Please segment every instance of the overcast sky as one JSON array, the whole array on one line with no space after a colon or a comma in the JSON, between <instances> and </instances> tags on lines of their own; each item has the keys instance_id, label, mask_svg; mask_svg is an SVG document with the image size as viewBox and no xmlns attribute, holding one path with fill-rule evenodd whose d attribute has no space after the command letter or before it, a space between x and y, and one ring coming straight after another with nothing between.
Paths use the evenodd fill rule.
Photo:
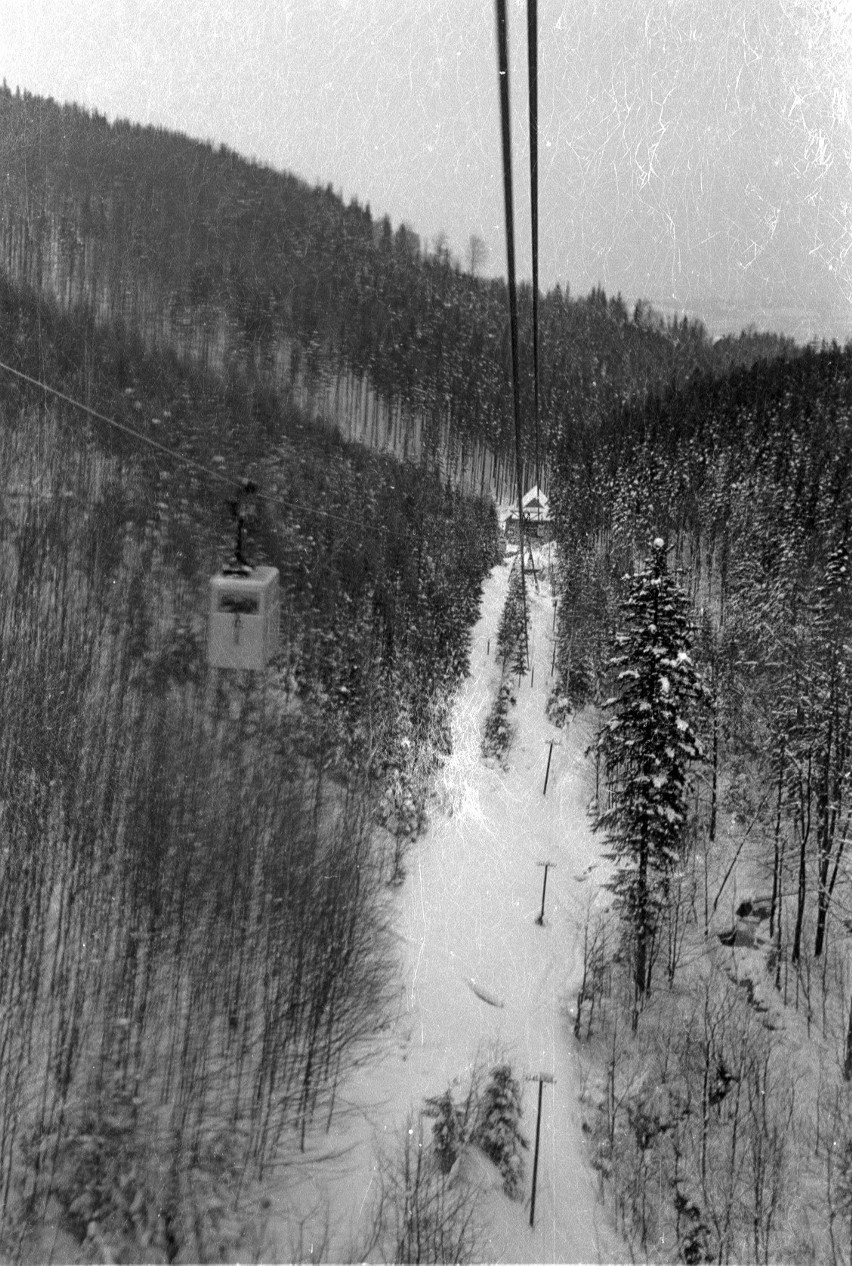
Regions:
<instances>
[{"instance_id":1,"label":"overcast sky","mask_svg":"<svg viewBox=\"0 0 852 1266\"><path fill-rule=\"evenodd\" d=\"M539 0L541 284L583 293L596 283L630 301L646 296L667 310L686 308L717 330L753 323L810 337L852 338L852 0ZM145 123L160 124L216 142L369 203L374 215L407 222L429 245L442 230L462 261L472 233L489 247L488 271L501 271L505 257L493 0L0 0L0 75L11 85ZM511 51L518 267L529 275L529 233L525 0L508 0Z\"/></svg>"}]
</instances>

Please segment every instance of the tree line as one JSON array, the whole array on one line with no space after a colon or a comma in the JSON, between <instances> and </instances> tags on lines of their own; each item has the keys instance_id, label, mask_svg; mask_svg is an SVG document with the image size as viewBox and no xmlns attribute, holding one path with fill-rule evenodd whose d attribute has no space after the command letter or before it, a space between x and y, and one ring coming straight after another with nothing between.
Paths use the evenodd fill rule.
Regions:
<instances>
[{"instance_id":1,"label":"tree line","mask_svg":"<svg viewBox=\"0 0 852 1266\"><path fill-rule=\"evenodd\" d=\"M272 171L226 150L153 128L116 121L4 87L0 92L0 155L6 175L0 194L0 255L8 274L55 296L64 306L84 304L101 317L128 322L151 345L170 346L216 369L282 387L299 375L365 375L389 408L426 419L432 440L468 455L478 443L508 463L512 446L506 283L465 273L443 244L430 253L408 226L373 218L369 206L343 202L329 186L312 188L290 175ZM571 298L568 286L556 286L539 301L540 442L597 427L620 403L651 388L685 382L695 369L717 373L772 353L793 354L793 343L775 336L750 334L713 343L699 321L685 317L664 320L645 302L629 312L623 300L596 287L587 297ZM535 456L531 357L526 357L522 383L525 477L533 475ZM521 346L532 348L532 297L529 285L520 288ZM508 496L513 477L508 469L497 480Z\"/></svg>"}]
</instances>

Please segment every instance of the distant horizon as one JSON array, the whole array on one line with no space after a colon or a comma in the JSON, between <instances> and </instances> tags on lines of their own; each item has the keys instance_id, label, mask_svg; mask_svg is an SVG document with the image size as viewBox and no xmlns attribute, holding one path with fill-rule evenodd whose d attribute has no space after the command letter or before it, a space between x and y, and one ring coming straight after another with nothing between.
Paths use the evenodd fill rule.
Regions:
<instances>
[{"instance_id":1,"label":"distant horizon","mask_svg":"<svg viewBox=\"0 0 852 1266\"><path fill-rule=\"evenodd\" d=\"M806 345L837 342L842 347L852 340L852 317L844 333L838 322L837 333L818 333L819 313L805 309L787 308L768 310L756 309L752 311L724 312L724 306L718 300L711 304L702 312L690 309L649 296L642 299L666 317L675 316L700 320L710 335L717 338L736 335L753 330L760 333L781 335L792 338L801 345ZM767 324L773 317L781 313L785 315L783 326Z\"/></svg>"},{"instance_id":2,"label":"distant horizon","mask_svg":"<svg viewBox=\"0 0 852 1266\"><path fill-rule=\"evenodd\" d=\"M852 337L852 207L849 156L852 151L852 7L847 0L784 1L628 0L538 0L540 284L544 291L558 284L581 296L600 284L606 293L698 314L711 332L756 326L806 341ZM141 0L90 0L82 7L61 0L0 0L4 12L0 78L38 95L220 144L254 161L333 187L395 223L408 223L428 247L444 233L452 254L463 262L471 234L483 240L489 253L484 273L506 273L494 9L483 0L286 0L246 11L218 0L158 0L155 21ZM523 0L508 5L517 263L519 276L531 276L526 26Z\"/></svg>"},{"instance_id":3,"label":"distant horizon","mask_svg":"<svg viewBox=\"0 0 852 1266\"><path fill-rule=\"evenodd\" d=\"M547 287L540 286L540 294L547 294L559 286L574 298L586 298L594 289L603 288L608 300L620 295L631 317L638 303L645 303L667 320L686 317L702 324L711 338L735 336L749 331L792 338L802 346L836 342L843 347L852 340L852 312L847 320L844 333L838 320L835 332L818 332L820 313L813 309L792 307L743 309L717 295L704 307L687 307L673 298L663 299L652 294L624 295L618 288L610 289L601 281L593 282L585 289L575 288L570 278L557 278ZM353 201L362 207L368 207L374 223L388 217L395 231L403 225L416 236L425 255L434 251L434 242L414 224L384 208L379 209L355 190L348 191L331 180L318 175L309 180L303 173L279 166L257 155L241 151L230 143L211 136L194 135L185 129L135 119L120 113L112 115L96 105L31 90L26 85L10 84L4 77L3 84L12 94L19 93L54 102L61 107L72 106L104 119L110 126L121 123L182 135L192 142L231 150L245 162L256 164L279 175L292 177L312 189L330 189L344 205ZM466 245L452 242L446 234L450 256L464 271L468 271L465 259ZM486 242L487 257L475 275L506 281L506 273L488 269L491 253ZM531 276L519 275L518 283L531 285ZM782 312L786 319L773 325Z\"/></svg>"},{"instance_id":4,"label":"distant horizon","mask_svg":"<svg viewBox=\"0 0 852 1266\"><path fill-rule=\"evenodd\" d=\"M724 7L695 0L589 0L582 6L538 0L540 285L545 292L558 284L580 297L599 286L632 309L640 299L663 312L694 314L714 336L753 327L808 342L852 339L852 207L849 160L852 149L852 4L847 0L803 0L792 8L780 0L726 0ZM0 75L11 87L137 125L163 128L219 147L371 207L372 216L410 225L428 250L441 238L464 267L472 235L484 242L487 254L479 275L506 275L494 11L484 0L422 0L402 8L393 0L295 0L246 12L215 0L159 0L154 22L141 1L90 0L78 8L56 0L0 0L4 13ZM517 261L519 278L531 277L525 6L518 0L508 8Z\"/></svg>"}]
</instances>

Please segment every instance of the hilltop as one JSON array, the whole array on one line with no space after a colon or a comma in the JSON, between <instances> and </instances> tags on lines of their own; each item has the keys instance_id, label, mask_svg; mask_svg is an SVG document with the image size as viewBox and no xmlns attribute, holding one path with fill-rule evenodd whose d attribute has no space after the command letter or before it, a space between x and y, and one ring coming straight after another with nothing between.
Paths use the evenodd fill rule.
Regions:
<instances>
[{"instance_id":1,"label":"hilltop","mask_svg":"<svg viewBox=\"0 0 852 1266\"><path fill-rule=\"evenodd\" d=\"M4 87L0 92L0 257L8 275L54 297L64 307L83 304L101 320L122 321L149 345L169 348L236 380L302 394L303 404L321 394L324 412L352 387L373 389L376 407L423 431L418 444L479 490L487 483L499 500L513 481L506 285L464 273L443 247L429 253L410 227L373 219L369 208L246 160L229 150L163 131L105 118ZM688 379L695 370L715 373L795 349L791 341L760 333L712 342L697 319L664 319L645 303L629 313L622 299L597 288L585 297L571 297L567 283L541 297L539 457L560 434L596 423L627 399ZM525 487L535 460L531 373L524 370L523 385ZM529 286L520 287L521 347L530 347L531 301ZM350 424L351 408L337 414L343 430Z\"/></svg>"}]
</instances>

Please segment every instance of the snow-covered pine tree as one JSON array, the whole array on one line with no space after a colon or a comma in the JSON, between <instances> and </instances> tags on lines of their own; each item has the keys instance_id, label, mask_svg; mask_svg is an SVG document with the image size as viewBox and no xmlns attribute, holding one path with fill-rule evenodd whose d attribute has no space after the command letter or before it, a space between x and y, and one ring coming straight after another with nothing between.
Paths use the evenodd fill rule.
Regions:
<instances>
[{"instance_id":1,"label":"snow-covered pine tree","mask_svg":"<svg viewBox=\"0 0 852 1266\"><path fill-rule=\"evenodd\" d=\"M687 812L686 795L689 766L703 755L694 727L695 710L705 690L690 655L694 628L688 614L688 599L668 570L665 541L656 537L644 568L631 579L621 608L625 629L616 636L617 651L610 663L616 674L618 693L604 704L612 714L599 734L597 746L604 763L609 807L597 810L595 828L606 832L616 870L610 886L626 926L631 949L635 997L633 1022L636 1027L640 1004L650 988L654 945L660 914L668 896L670 875L681 856Z\"/></svg>"},{"instance_id":2,"label":"snow-covered pine tree","mask_svg":"<svg viewBox=\"0 0 852 1266\"><path fill-rule=\"evenodd\" d=\"M816 830L818 865L817 922L814 946L815 958L823 954L828 928L828 913L843 853L845 832L839 829L846 813L852 764L852 648L849 644L849 630L852 613L852 562L847 541L848 528L829 552L823 582L816 587L813 664L807 697L814 743Z\"/></svg>"},{"instance_id":3,"label":"snow-covered pine tree","mask_svg":"<svg viewBox=\"0 0 852 1266\"><path fill-rule=\"evenodd\" d=\"M528 1142L519 1129L522 1112L521 1089L508 1064L500 1064L492 1069L484 1090L473 1140L496 1165L503 1177L505 1193L514 1199L519 1195L524 1177L523 1151L528 1148Z\"/></svg>"},{"instance_id":4,"label":"snow-covered pine tree","mask_svg":"<svg viewBox=\"0 0 852 1266\"><path fill-rule=\"evenodd\" d=\"M498 628L497 641L497 654L503 656L504 664L508 661L512 672L522 676L527 670L527 666L526 589L526 579L524 569L519 565L514 567L510 577L506 601Z\"/></svg>"},{"instance_id":5,"label":"snow-covered pine tree","mask_svg":"<svg viewBox=\"0 0 852 1266\"><path fill-rule=\"evenodd\" d=\"M448 1174L462 1149L466 1144L464 1115L462 1110L454 1101L449 1087L439 1096L426 1099L423 1114L433 1118L432 1135L437 1158L442 1173Z\"/></svg>"}]
</instances>

